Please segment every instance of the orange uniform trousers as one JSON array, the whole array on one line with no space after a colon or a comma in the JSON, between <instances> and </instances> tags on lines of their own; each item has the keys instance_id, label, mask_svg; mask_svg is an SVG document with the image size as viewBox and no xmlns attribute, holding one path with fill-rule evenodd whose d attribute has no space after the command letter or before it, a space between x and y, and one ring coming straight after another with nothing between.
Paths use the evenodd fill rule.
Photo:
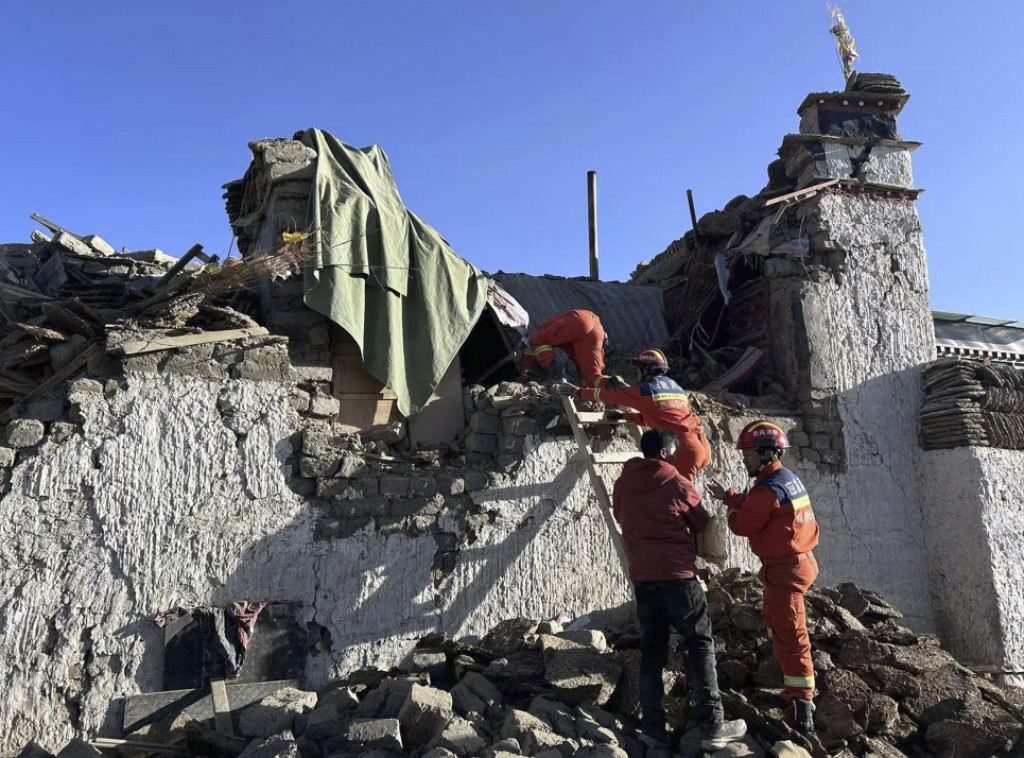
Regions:
<instances>
[{"instance_id":1,"label":"orange uniform trousers","mask_svg":"<svg viewBox=\"0 0 1024 758\"><path fill-rule=\"evenodd\" d=\"M763 585L763 616L772 642L773 652L782 669L784 677L783 700L788 703L793 699L812 700L814 692L814 677L809 636L806 625L804 594L818 576L818 566L812 552L765 559L758 577Z\"/></svg>"},{"instance_id":2,"label":"orange uniform trousers","mask_svg":"<svg viewBox=\"0 0 1024 758\"><path fill-rule=\"evenodd\" d=\"M604 345L605 333L599 318L591 311L577 310L562 314L551 319L539 327L530 338L530 344L536 351L536 361L547 369L556 357L551 347L561 348L574 360L584 385L593 388L604 369Z\"/></svg>"},{"instance_id":3,"label":"orange uniform trousers","mask_svg":"<svg viewBox=\"0 0 1024 758\"><path fill-rule=\"evenodd\" d=\"M698 472L710 464L711 460L711 449L703 428L693 430L677 429L672 429L678 439L678 445L675 460L676 467L680 474L688 480L693 483Z\"/></svg>"}]
</instances>

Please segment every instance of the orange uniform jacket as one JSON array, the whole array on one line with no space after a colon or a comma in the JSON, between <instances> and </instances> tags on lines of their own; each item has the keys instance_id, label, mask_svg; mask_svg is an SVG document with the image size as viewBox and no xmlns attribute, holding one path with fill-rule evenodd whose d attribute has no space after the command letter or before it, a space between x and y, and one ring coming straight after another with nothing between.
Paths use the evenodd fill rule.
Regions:
<instances>
[{"instance_id":1,"label":"orange uniform jacket","mask_svg":"<svg viewBox=\"0 0 1024 758\"><path fill-rule=\"evenodd\" d=\"M601 388L586 388L581 391L581 397L585 400L632 408L639 412L626 414L627 420L642 426L670 430L681 438L693 431L703 431L701 421L691 409L687 395L677 383L667 377L659 376L644 379L637 385L621 389Z\"/></svg>"},{"instance_id":2,"label":"orange uniform jacket","mask_svg":"<svg viewBox=\"0 0 1024 758\"><path fill-rule=\"evenodd\" d=\"M763 560L809 552L818 544L819 528L814 516L808 495L799 479L778 461L767 466L758 476L752 489L745 496L730 489L724 501L729 507L728 524L731 531L739 536L748 537L752 551Z\"/></svg>"},{"instance_id":3,"label":"orange uniform jacket","mask_svg":"<svg viewBox=\"0 0 1024 758\"><path fill-rule=\"evenodd\" d=\"M588 310L572 310L549 319L532 334L529 340L531 347L524 357L522 368L524 372L536 361L546 368L555 360L554 348L561 348L574 360L584 384L595 385L604 370L604 348L605 332L598 316Z\"/></svg>"}]
</instances>

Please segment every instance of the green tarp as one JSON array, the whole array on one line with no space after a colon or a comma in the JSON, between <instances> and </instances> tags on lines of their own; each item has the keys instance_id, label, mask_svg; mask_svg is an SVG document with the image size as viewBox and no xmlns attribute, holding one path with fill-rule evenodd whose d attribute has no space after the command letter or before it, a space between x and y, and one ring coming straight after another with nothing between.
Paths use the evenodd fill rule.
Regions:
<instances>
[{"instance_id":1,"label":"green tarp","mask_svg":"<svg viewBox=\"0 0 1024 758\"><path fill-rule=\"evenodd\" d=\"M296 136L318 154L314 191L311 197L308 221L316 251L312 266L307 267L305 303L346 330L359 345L366 370L396 392L399 411L408 417L422 409L470 333L486 303L487 290L485 274L455 254L442 237L403 205L385 153L378 145L360 149L346 145L322 130L310 129Z\"/></svg>"}]
</instances>

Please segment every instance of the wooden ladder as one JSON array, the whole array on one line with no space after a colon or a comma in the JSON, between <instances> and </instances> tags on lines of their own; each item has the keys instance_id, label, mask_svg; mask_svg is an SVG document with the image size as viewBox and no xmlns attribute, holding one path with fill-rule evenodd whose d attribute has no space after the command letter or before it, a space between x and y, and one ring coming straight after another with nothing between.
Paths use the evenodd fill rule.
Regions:
<instances>
[{"instance_id":1,"label":"wooden ladder","mask_svg":"<svg viewBox=\"0 0 1024 758\"><path fill-rule=\"evenodd\" d=\"M593 452L589 438L584 427L588 425L605 424L625 424L625 421L614 421L605 419L601 413L581 411L577 409L575 400L571 397L566 396L562 398L565 414L571 428L581 456L585 462L593 489L597 496L600 509L611 536L624 576L628 577L628 560L622 535L615 521L612 509L612 501L604 481L597 467L603 465L621 464L642 455L639 451L627 452Z\"/></svg>"}]
</instances>

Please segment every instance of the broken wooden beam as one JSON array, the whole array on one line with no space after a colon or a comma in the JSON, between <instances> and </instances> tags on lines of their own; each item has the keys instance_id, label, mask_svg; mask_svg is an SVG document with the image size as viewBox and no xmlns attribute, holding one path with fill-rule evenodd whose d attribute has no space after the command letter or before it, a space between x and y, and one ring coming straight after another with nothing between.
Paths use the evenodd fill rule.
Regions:
<instances>
[{"instance_id":1,"label":"broken wooden beam","mask_svg":"<svg viewBox=\"0 0 1024 758\"><path fill-rule=\"evenodd\" d=\"M250 327L241 329L227 330L170 336L154 336L148 339L126 341L116 345L112 345L107 348L108 353L127 356L132 355L137 355L188 346L268 335L268 331L262 327Z\"/></svg>"},{"instance_id":2,"label":"broken wooden beam","mask_svg":"<svg viewBox=\"0 0 1024 758\"><path fill-rule=\"evenodd\" d=\"M22 399L24 400L33 397L46 395L79 370L93 357L102 352L102 346L98 344L93 344L68 363L65 367L37 386ZM18 407L17 403L0 416L0 423L5 423L15 418Z\"/></svg>"},{"instance_id":3,"label":"broken wooden beam","mask_svg":"<svg viewBox=\"0 0 1024 758\"><path fill-rule=\"evenodd\" d=\"M156 289L158 290L180 273L189 262L194 258L198 257L209 262L209 257L204 255L202 245L195 244L156 282Z\"/></svg>"},{"instance_id":4,"label":"broken wooden beam","mask_svg":"<svg viewBox=\"0 0 1024 758\"><path fill-rule=\"evenodd\" d=\"M216 732L226 736L235 736L231 718L230 707L224 680L219 678L210 680L211 695L214 712Z\"/></svg>"}]
</instances>

